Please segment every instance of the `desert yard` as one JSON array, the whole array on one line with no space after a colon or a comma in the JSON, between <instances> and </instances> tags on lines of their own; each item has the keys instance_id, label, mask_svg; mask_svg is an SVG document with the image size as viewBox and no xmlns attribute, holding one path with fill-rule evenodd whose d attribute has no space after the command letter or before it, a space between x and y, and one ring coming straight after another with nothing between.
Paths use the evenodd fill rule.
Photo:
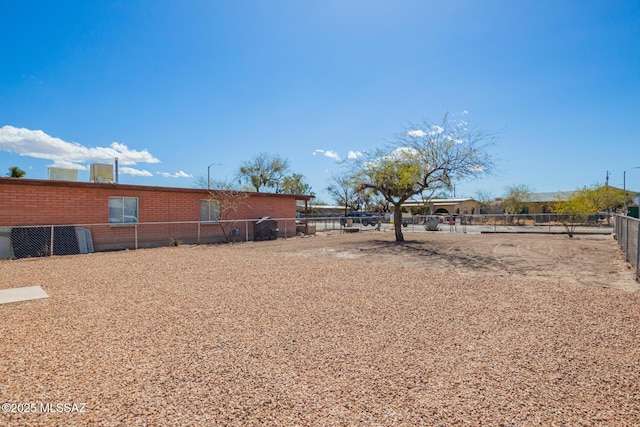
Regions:
<instances>
[{"instance_id":1,"label":"desert yard","mask_svg":"<svg viewBox=\"0 0 640 427\"><path fill-rule=\"evenodd\" d=\"M229 245L184 246L84 255L0 261L0 289L39 285L51 296L45 299L0 305L2 336L0 347L0 403L35 405L35 413L0 412L0 425L24 426L145 425L205 426L290 425L452 426L457 425L527 426L536 425L639 425L640 412L640 288L611 235L580 236L571 240L560 235L407 234L405 243L396 245L390 232L367 232ZM43 413L40 405L49 403L71 409Z\"/></svg>"}]
</instances>

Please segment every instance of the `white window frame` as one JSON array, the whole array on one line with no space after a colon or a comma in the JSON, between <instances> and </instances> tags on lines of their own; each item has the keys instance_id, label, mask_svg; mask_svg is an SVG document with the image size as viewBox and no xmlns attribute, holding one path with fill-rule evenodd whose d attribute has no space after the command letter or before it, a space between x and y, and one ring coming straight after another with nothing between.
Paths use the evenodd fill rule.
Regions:
<instances>
[{"instance_id":1,"label":"white window frame","mask_svg":"<svg viewBox=\"0 0 640 427\"><path fill-rule=\"evenodd\" d=\"M220 223L220 201L211 199L202 199L199 204L200 208L200 222L205 223ZM206 215L203 219L203 209L206 209ZM212 220L212 213L214 214L214 218ZM212 212L212 207L214 208Z\"/></svg>"},{"instance_id":2,"label":"white window frame","mask_svg":"<svg viewBox=\"0 0 640 427\"><path fill-rule=\"evenodd\" d=\"M139 201L137 197L110 196L109 199L108 215L109 217L109 224L114 225L133 225L138 224L139 212ZM121 200L122 209L121 213L118 217L112 216L112 210L117 208L112 207L112 200ZM126 205L125 201L130 201L135 200L135 215L126 215ZM127 217L133 217L134 221L126 221Z\"/></svg>"}]
</instances>

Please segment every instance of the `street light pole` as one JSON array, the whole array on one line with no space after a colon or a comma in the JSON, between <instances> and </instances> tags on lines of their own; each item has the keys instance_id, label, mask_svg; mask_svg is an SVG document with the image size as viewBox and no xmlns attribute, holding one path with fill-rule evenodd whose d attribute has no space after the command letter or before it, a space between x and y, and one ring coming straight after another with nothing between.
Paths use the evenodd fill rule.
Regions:
<instances>
[{"instance_id":1,"label":"street light pole","mask_svg":"<svg viewBox=\"0 0 640 427\"><path fill-rule=\"evenodd\" d=\"M623 211L624 215L627 215L627 206L626 179L626 174L627 170L623 171L623 198L624 196ZM633 167L629 168L629 170L634 169L640 169L640 166L636 166L638 167Z\"/></svg>"},{"instance_id":2,"label":"street light pole","mask_svg":"<svg viewBox=\"0 0 640 427\"><path fill-rule=\"evenodd\" d=\"M214 163L207 166L207 189L210 190L211 190L210 172L210 167L214 165L222 165L219 163Z\"/></svg>"}]
</instances>

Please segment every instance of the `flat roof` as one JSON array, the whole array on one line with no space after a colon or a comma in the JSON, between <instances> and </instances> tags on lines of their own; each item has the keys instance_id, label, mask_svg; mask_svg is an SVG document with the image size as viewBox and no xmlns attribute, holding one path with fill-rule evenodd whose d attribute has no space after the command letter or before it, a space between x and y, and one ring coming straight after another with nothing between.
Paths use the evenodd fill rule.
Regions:
<instances>
[{"instance_id":1,"label":"flat roof","mask_svg":"<svg viewBox=\"0 0 640 427\"><path fill-rule=\"evenodd\" d=\"M453 198L451 199L440 199L418 200L408 200L403 203L402 206L412 205L416 206L420 206L432 204L435 205L446 205L459 204L464 202L475 201L475 199L471 198Z\"/></svg>"},{"instance_id":2,"label":"flat roof","mask_svg":"<svg viewBox=\"0 0 640 427\"><path fill-rule=\"evenodd\" d=\"M146 191L194 193L222 193L226 191L213 189L210 190L197 188L179 187L147 186L143 185L131 184L82 182L76 181L46 180L38 179L1 177L0 180L0 185L5 184L12 184L32 186L79 188L85 188L104 189L106 188L128 190L141 190ZM244 194L254 196L264 196L293 198L296 200L310 200L315 197L312 195L304 195L290 194L253 192L247 191L231 190L239 194Z\"/></svg>"}]
</instances>

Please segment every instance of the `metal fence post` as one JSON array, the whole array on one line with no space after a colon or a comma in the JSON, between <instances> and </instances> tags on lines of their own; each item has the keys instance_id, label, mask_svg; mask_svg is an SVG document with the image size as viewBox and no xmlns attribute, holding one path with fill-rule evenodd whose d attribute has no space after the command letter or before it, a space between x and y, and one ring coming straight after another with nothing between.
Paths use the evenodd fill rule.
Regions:
<instances>
[{"instance_id":1,"label":"metal fence post","mask_svg":"<svg viewBox=\"0 0 640 427\"><path fill-rule=\"evenodd\" d=\"M53 256L54 254L54 227L55 226L51 225L50 238L50 256Z\"/></svg>"},{"instance_id":2,"label":"metal fence post","mask_svg":"<svg viewBox=\"0 0 640 427\"><path fill-rule=\"evenodd\" d=\"M629 234L629 220L627 216L625 216L625 257L626 261L629 261L628 250L629 252L629 244L628 240Z\"/></svg>"},{"instance_id":3,"label":"metal fence post","mask_svg":"<svg viewBox=\"0 0 640 427\"><path fill-rule=\"evenodd\" d=\"M621 220L619 216L617 215L616 214L615 223L616 233L616 237L617 243L619 247L622 247L621 234Z\"/></svg>"},{"instance_id":4,"label":"metal fence post","mask_svg":"<svg viewBox=\"0 0 640 427\"><path fill-rule=\"evenodd\" d=\"M637 281L640 276L640 221L638 221L638 225L637 223L638 229L636 243L636 266L635 264L636 270L636 279Z\"/></svg>"},{"instance_id":5,"label":"metal fence post","mask_svg":"<svg viewBox=\"0 0 640 427\"><path fill-rule=\"evenodd\" d=\"M134 249L138 250L138 224L135 224L134 229Z\"/></svg>"},{"instance_id":6,"label":"metal fence post","mask_svg":"<svg viewBox=\"0 0 640 427\"><path fill-rule=\"evenodd\" d=\"M619 215L617 222L618 220L618 244L621 249L623 246L623 234L622 236L623 224L622 219Z\"/></svg>"},{"instance_id":7,"label":"metal fence post","mask_svg":"<svg viewBox=\"0 0 640 427\"><path fill-rule=\"evenodd\" d=\"M618 244L621 248L622 245L621 238L621 220L619 216L617 216L615 222L616 220L616 236Z\"/></svg>"}]
</instances>

